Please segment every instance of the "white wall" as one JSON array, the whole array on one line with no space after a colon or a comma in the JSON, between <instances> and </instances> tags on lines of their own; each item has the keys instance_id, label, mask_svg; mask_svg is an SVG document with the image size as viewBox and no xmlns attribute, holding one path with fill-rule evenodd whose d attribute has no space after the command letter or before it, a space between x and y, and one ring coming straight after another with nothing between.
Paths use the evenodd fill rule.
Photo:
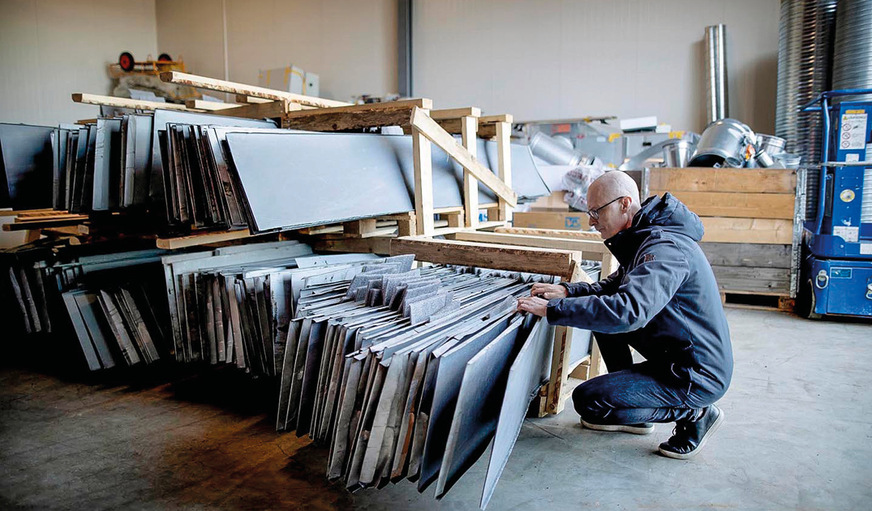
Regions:
<instances>
[{"instance_id":1,"label":"white wall","mask_svg":"<svg viewBox=\"0 0 872 511\"><path fill-rule=\"evenodd\" d=\"M74 104L70 98L72 92L111 93L111 81L107 74L107 64L116 61L121 51L130 51L138 59L145 59L149 53L156 57L157 44L154 0L0 0L0 122L17 122L48 125L95 117L99 107Z\"/></svg>"},{"instance_id":2,"label":"white wall","mask_svg":"<svg viewBox=\"0 0 872 511\"><path fill-rule=\"evenodd\" d=\"M702 38L705 26L720 23L727 24L730 101L730 115L765 133L774 133L779 0L445 0L435 1L413 0L414 95L432 98L438 108L476 105L491 113L513 113L516 120L529 120L611 115L628 118L652 115L678 129L701 130L705 124Z\"/></svg>"},{"instance_id":3,"label":"white wall","mask_svg":"<svg viewBox=\"0 0 872 511\"><path fill-rule=\"evenodd\" d=\"M335 0L323 1L301 0L156 0L158 46L163 51L182 55L189 72L219 78L225 78L224 55L224 15L226 11L228 78L233 81L256 84L259 70L283 67L292 64L320 75L320 96L346 101L363 93L378 95L397 92L397 0Z\"/></svg>"}]
</instances>

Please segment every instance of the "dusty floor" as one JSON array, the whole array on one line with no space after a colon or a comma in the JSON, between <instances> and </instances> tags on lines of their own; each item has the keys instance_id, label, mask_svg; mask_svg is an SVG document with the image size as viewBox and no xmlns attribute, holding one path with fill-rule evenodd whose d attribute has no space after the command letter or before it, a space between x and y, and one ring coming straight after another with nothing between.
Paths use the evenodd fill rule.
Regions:
<instances>
[{"instance_id":1,"label":"dusty floor","mask_svg":"<svg viewBox=\"0 0 872 511\"><path fill-rule=\"evenodd\" d=\"M482 458L440 503L407 482L352 495L324 479L326 451L290 434L277 435L273 429L273 388L228 370L166 374L145 373L95 377L70 375L47 367L22 367L6 363L0 371L0 509L477 509L485 467ZM872 494L872 323L808 321L783 313L729 309L736 363L732 388L721 402L727 421L696 460L681 462L654 455L657 445L671 434L671 425L658 425L654 435L643 437L580 430L572 407L557 417L527 421L488 509L714 509L869 509Z\"/></svg>"}]
</instances>

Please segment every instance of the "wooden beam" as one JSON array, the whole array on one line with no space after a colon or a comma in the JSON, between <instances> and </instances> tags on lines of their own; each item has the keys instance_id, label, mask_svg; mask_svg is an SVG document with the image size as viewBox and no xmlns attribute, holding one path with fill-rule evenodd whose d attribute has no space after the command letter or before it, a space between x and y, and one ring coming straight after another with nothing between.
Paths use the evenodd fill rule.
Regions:
<instances>
[{"instance_id":1,"label":"wooden beam","mask_svg":"<svg viewBox=\"0 0 872 511\"><path fill-rule=\"evenodd\" d=\"M50 218L3 224L1 229L5 231L39 230L37 229L75 225L84 222L89 218L85 215L73 215L72 217L54 218Z\"/></svg>"},{"instance_id":2,"label":"wooden beam","mask_svg":"<svg viewBox=\"0 0 872 511\"><path fill-rule=\"evenodd\" d=\"M462 192L464 201L465 223L467 227L474 228L479 224L479 195L478 180L474 177L470 171L464 168L463 175L463 187ZM461 118L461 126L462 142L464 146L473 158L477 158L477 116L468 115Z\"/></svg>"},{"instance_id":3,"label":"wooden beam","mask_svg":"<svg viewBox=\"0 0 872 511\"><path fill-rule=\"evenodd\" d=\"M456 234L460 232L467 232L471 229L467 227L452 227L450 226L440 227L440 222L437 222L435 231L434 232L434 236L447 236ZM487 229L506 225L505 222L497 221L480 222L477 229Z\"/></svg>"},{"instance_id":4,"label":"wooden beam","mask_svg":"<svg viewBox=\"0 0 872 511\"><path fill-rule=\"evenodd\" d=\"M273 100L262 98L249 96L242 94L236 94L236 102L242 104L267 103Z\"/></svg>"},{"instance_id":5,"label":"wooden beam","mask_svg":"<svg viewBox=\"0 0 872 511\"><path fill-rule=\"evenodd\" d=\"M457 120L471 116L477 118L481 116L481 109L477 107L466 107L462 108L444 109L435 110L431 110L430 114L431 118L438 121L452 119Z\"/></svg>"},{"instance_id":6,"label":"wooden beam","mask_svg":"<svg viewBox=\"0 0 872 511\"><path fill-rule=\"evenodd\" d=\"M282 118L290 111L296 111L302 109L299 104L282 101L272 101L265 103L248 104L222 113L229 116L257 119L269 118L271 119Z\"/></svg>"},{"instance_id":7,"label":"wooden beam","mask_svg":"<svg viewBox=\"0 0 872 511\"><path fill-rule=\"evenodd\" d=\"M454 238L463 241L486 243L493 243L505 245L512 245L583 252L583 258L590 260L602 260L602 254L609 251L602 241L596 241L580 239L552 238L537 236L514 234L509 234L498 232L465 231L454 234Z\"/></svg>"},{"instance_id":8,"label":"wooden beam","mask_svg":"<svg viewBox=\"0 0 872 511\"><path fill-rule=\"evenodd\" d=\"M510 188L512 184L511 161L511 124L508 122L496 122L496 128L497 150L498 153L497 172L498 177ZM504 199L498 197L498 217L493 220L509 221L513 206L508 204Z\"/></svg>"},{"instance_id":9,"label":"wooden beam","mask_svg":"<svg viewBox=\"0 0 872 511\"><path fill-rule=\"evenodd\" d=\"M160 74L161 80L165 82L181 84L203 89L235 94L239 94L273 100L284 100L295 103L323 108L346 106L350 103L291 93L255 86L183 73L176 71L167 71Z\"/></svg>"},{"instance_id":10,"label":"wooden beam","mask_svg":"<svg viewBox=\"0 0 872 511\"><path fill-rule=\"evenodd\" d=\"M237 108L245 106L241 104L219 102L213 101L209 101L197 99L193 99L185 101L185 106L191 109L195 109L207 111L219 111Z\"/></svg>"},{"instance_id":11,"label":"wooden beam","mask_svg":"<svg viewBox=\"0 0 872 511\"><path fill-rule=\"evenodd\" d=\"M438 240L415 237L411 238L396 238L391 241L391 255L414 254L418 260L436 263L465 265L496 269L553 275L568 279L572 274L571 260L574 254L581 255L570 251L467 242L452 240Z\"/></svg>"},{"instance_id":12,"label":"wooden beam","mask_svg":"<svg viewBox=\"0 0 872 511\"><path fill-rule=\"evenodd\" d=\"M663 190L675 193L679 191L708 192L739 192L762 193L781 193L794 194L796 187L796 171L792 169L739 169L663 168L649 170L649 190Z\"/></svg>"},{"instance_id":13,"label":"wooden beam","mask_svg":"<svg viewBox=\"0 0 872 511\"><path fill-rule=\"evenodd\" d=\"M239 230L229 231L206 232L171 238L157 238L156 243L157 247L163 249L174 249L229 241L251 237L252 236L247 228Z\"/></svg>"},{"instance_id":14,"label":"wooden beam","mask_svg":"<svg viewBox=\"0 0 872 511\"><path fill-rule=\"evenodd\" d=\"M492 123L500 123L504 122L512 124L513 120L513 116L510 114L500 114L494 115L484 116L480 117L479 121L480 125L484 125Z\"/></svg>"},{"instance_id":15,"label":"wooden beam","mask_svg":"<svg viewBox=\"0 0 872 511\"><path fill-rule=\"evenodd\" d=\"M512 207L517 206L517 194L485 166L480 163L461 145L447 132L443 129L422 110L416 107L412 112L411 121L412 127L446 152L465 169L469 170L471 174L483 184L489 188L499 197Z\"/></svg>"},{"instance_id":16,"label":"wooden beam","mask_svg":"<svg viewBox=\"0 0 872 511\"><path fill-rule=\"evenodd\" d=\"M529 228L517 227L498 227L494 232L508 234L516 234L534 236L541 236L555 238L578 239L582 240L603 241L601 235L597 232L548 229Z\"/></svg>"},{"instance_id":17,"label":"wooden beam","mask_svg":"<svg viewBox=\"0 0 872 511\"><path fill-rule=\"evenodd\" d=\"M426 98L400 101L298 111L288 113L283 120L283 127L313 131L336 131L388 126L399 126L408 125L412 108L417 107L427 109L432 106L432 101Z\"/></svg>"},{"instance_id":18,"label":"wooden beam","mask_svg":"<svg viewBox=\"0 0 872 511\"><path fill-rule=\"evenodd\" d=\"M71 96L73 101L77 103L124 108L143 110L153 110L158 109L182 111L201 111L189 109L184 105L143 100L134 100L134 99L84 93L73 93Z\"/></svg>"},{"instance_id":19,"label":"wooden beam","mask_svg":"<svg viewBox=\"0 0 872 511\"><path fill-rule=\"evenodd\" d=\"M414 191L417 234L431 235L435 229L434 222L432 164L432 157L430 141L419 131L415 131L412 135L413 143L413 156L415 187Z\"/></svg>"},{"instance_id":20,"label":"wooden beam","mask_svg":"<svg viewBox=\"0 0 872 511\"><path fill-rule=\"evenodd\" d=\"M558 414L563 410L565 401L563 390L569 376L572 336L572 327L559 326L555 328L551 370L548 387L547 411L552 414ZM568 277L568 282L581 282L590 281L583 269L581 258L577 255L571 259L571 273Z\"/></svg>"},{"instance_id":21,"label":"wooden beam","mask_svg":"<svg viewBox=\"0 0 872 511\"><path fill-rule=\"evenodd\" d=\"M379 237L372 238L350 238L330 240L326 240L314 239L308 242L313 249L319 252L357 252L372 253L384 255L390 254L391 241L395 238Z\"/></svg>"}]
</instances>

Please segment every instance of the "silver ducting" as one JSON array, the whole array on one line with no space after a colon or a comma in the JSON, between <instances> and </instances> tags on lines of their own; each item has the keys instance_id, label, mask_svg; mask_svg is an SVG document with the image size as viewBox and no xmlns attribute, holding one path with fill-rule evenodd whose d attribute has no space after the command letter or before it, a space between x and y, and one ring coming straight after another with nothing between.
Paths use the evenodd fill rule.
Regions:
<instances>
[{"instance_id":1,"label":"silver ducting","mask_svg":"<svg viewBox=\"0 0 872 511\"><path fill-rule=\"evenodd\" d=\"M707 123L728 117L727 71L726 64L726 26L721 24L706 27L704 44L705 54L705 78L707 114Z\"/></svg>"},{"instance_id":2,"label":"silver ducting","mask_svg":"<svg viewBox=\"0 0 872 511\"><path fill-rule=\"evenodd\" d=\"M554 165L568 165L572 166L583 165L591 165L594 161L594 157L574 150L571 146L555 137L549 136L541 132L537 132L532 135L529 145L531 152L536 156Z\"/></svg>"},{"instance_id":3,"label":"silver ducting","mask_svg":"<svg viewBox=\"0 0 872 511\"><path fill-rule=\"evenodd\" d=\"M872 88L872 0L840 0L835 25L835 39L832 78L832 89L847 89ZM843 101L872 101L872 93L864 96L855 96L845 97Z\"/></svg>"},{"instance_id":4,"label":"silver ducting","mask_svg":"<svg viewBox=\"0 0 872 511\"><path fill-rule=\"evenodd\" d=\"M830 75L836 6L836 0L782 0L780 22L776 114L776 135L786 140L786 151L800 155L804 164L813 164L819 161L821 130L819 113L800 113L799 109L821 92L830 89ZM816 213L818 182L818 172L809 172L807 182L807 200L806 214L809 219Z\"/></svg>"},{"instance_id":5,"label":"silver ducting","mask_svg":"<svg viewBox=\"0 0 872 511\"><path fill-rule=\"evenodd\" d=\"M748 147L756 142L756 135L748 126L734 119L722 119L712 123L705 129L700 138L693 156L689 163L690 167L729 167L738 168L745 166L745 158Z\"/></svg>"}]
</instances>

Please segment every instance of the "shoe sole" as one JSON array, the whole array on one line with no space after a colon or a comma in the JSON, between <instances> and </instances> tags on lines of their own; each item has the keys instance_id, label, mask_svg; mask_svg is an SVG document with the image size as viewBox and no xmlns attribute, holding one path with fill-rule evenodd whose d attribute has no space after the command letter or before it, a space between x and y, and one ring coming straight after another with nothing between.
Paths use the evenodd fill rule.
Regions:
<instances>
[{"instance_id":1,"label":"shoe sole","mask_svg":"<svg viewBox=\"0 0 872 511\"><path fill-rule=\"evenodd\" d=\"M717 431L724 419L724 413L722 409L718 408L721 412L715 422L706 433L696 448L688 453L675 453L658 447L658 450L662 456L674 459L685 460L692 458L698 454L704 447L711 436Z\"/></svg>"},{"instance_id":2,"label":"shoe sole","mask_svg":"<svg viewBox=\"0 0 872 511\"><path fill-rule=\"evenodd\" d=\"M589 423L581 419L581 425L585 428L597 431L610 432L621 432L639 435L647 435L653 433L654 427L652 426L648 428L639 427L628 425L602 425Z\"/></svg>"}]
</instances>

